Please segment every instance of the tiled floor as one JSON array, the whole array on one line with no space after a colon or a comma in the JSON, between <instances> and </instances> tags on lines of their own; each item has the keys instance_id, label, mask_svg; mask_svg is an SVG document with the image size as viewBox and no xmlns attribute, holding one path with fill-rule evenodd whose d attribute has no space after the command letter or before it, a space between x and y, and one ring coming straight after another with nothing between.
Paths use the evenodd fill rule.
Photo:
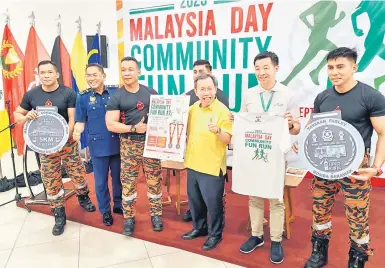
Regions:
<instances>
[{"instance_id":1,"label":"tiled floor","mask_svg":"<svg viewBox=\"0 0 385 268\"><path fill-rule=\"evenodd\" d=\"M25 210L17 207L14 202L0 208L0 268L27 267L32 268L37 267L42 268L46 267L65 268L93 268L99 267L122 268L159 268L164 267L171 268L175 267L234 268L239 266L195 254L175 248L168 247L106 231L73 222L67 222L65 233L58 237L54 237L51 233L53 218L49 216L33 212L29 213ZM12 164L10 154L6 154L1 159L3 175L9 178L13 178ZM15 194L15 189L0 194L0 204L12 199ZM28 161L30 171L37 169L37 165L33 155L31 154ZM22 159L17 156L16 161L17 175L22 172ZM42 191L42 184L33 188L35 193ZM27 188L20 188L24 197L27 193Z\"/></svg>"}]
</instances>

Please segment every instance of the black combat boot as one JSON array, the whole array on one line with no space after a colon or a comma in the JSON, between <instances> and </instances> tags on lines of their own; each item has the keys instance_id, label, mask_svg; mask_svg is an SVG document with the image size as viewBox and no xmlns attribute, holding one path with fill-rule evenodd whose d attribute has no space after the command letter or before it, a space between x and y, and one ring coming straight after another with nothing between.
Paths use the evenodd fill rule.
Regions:
<instances>
[{"instance_id":1,"label":"black combat boot","mask_svg":"<svg viewBox=\"0 0 385 268\"><path fill-rule=\"evenodd\" d=\"M76 196L78 197L78 201L81 207L82 207L88 212L93 212L97 209L96 208L91 201L89 197L88 193L86 193L84 194Z\"/></svg>"},{"instance_id":2,"label":"black combat boot","mask_svg":"<svg viewBox=\"0 0 385 268\"><path fill-rule=\"evenodd\" d=\"M124 220L123 232L123 235L130 236L132 236L134 232L135 226L135 219L134 217L130 217Z\"/></svg>"},{"instance_id":3,"label":"black combat boot","mask_svg":"<svg viewBox=\"0 0 385 268\"><path fill-rule=\"evenodd\" d=\"M55 219L55 224L53 228L52 233L54 236L58 236L62 234L64 232L64 228L66 224L66 219L65 208L63 207L59 207L61 208L55 208L50 210L54 213Z\"/></svg>"},{"instance_id":4,"label":"black combat boot","mask_svg":"<svg viewBox=\"0 0 385 268\"><path fill-rule=\"evenodd\" d=\"M348 268L364 268L365 264L368 260L368 255L364 253L359 251L356 249L351 247L349 253L349 257Z\"/></svg>"},{"instance_id":5,"label":"black combat boot","mask_svg":"<svg viewBox=\"0 0 385 268\"><path fill-rule=\"evenodd\" d=\"M312 253L305 265L305 268L320 268L324 266L328 263L328 252L329 240L327 239L320 238L313 236L311 241L313 245L312 249Z\"/></svg>"},{"instance_id":6,"label":"black combat boot","mask_svg":"<svg viewBox=\"0 0 385 268\"><path fill-rule=\"evenodd\" d=\"M151 219L153 231L159 232L163 230L163 226L162 217L159 215L153 215L155 216L151 216Z\"/></svg>"}]
</instances>

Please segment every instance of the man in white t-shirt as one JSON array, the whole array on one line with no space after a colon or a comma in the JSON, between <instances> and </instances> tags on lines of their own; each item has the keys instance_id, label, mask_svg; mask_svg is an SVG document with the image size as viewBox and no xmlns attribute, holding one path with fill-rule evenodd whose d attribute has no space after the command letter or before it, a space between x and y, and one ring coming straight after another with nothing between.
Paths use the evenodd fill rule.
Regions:
<instances>
[{"instance_id":1,"label":"man in white t-shirt","mask_svg":"<svg viewBox=\"0 0 385 268\"><path fill-rule=\"evenodd\" d=\"M279 60L277 55L272 52L265 51L257 55L254 59L255 72L259 85L249 89L243 94L242 101L241 112L262 113L272 114L284 117L288 119L288 127L291 135L297 135L300 131L300 124L298 120L298 109L294 92L282 84L276 81L276 74L279 68ZM283 248L281 243L284 223L284 204L282 198L278 199L269 199L270 203L270 221L271 251L270 260L274 263L282 263L284 258ZM252 233L251 237L240 247L240 251L244 253L250 253L256 248L264 245L263 231L264 209L264 198L253 196L249 196L249 209ZM230 119L233 119L231 114Z\"/></svg>"}]
</instances>

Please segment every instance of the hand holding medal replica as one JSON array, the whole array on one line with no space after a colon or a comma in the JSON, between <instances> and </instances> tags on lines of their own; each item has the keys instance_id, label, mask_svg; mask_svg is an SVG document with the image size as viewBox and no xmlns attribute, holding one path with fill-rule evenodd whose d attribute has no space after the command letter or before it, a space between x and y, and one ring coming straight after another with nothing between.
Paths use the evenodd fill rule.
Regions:
<instances>
[{"instance_id":1,"label":"hand holding medal replica","mask_svg":"<svg viewBox=\"0 0 385 268\"><path fill-rule=\"evenodd\" d=\"M308 171L320 178L330 180L336 180L351 176L354 173L360 168L365 154L365 146L361 135L353 126L340 118L330 117L331 113L320 113L313 115L313 120L304 130L299 141L299 154Z\"/></svg>"},{"instance_id":2,"label":"hand holding medal replica","mask_svg":"<svg viewBox=\"0 0 385 268\"><path fill-rule=\"evenodd\" d=\"M58 152L66 143L69 137L69 128L67 123L63 116L60 115L54 107L46 108L48 107L37 107L38 118L34 120L29 120L24 126L23 133L25 141L29 148L34 151L41 154L48 154Z\"/></svg>"}]
</instances>

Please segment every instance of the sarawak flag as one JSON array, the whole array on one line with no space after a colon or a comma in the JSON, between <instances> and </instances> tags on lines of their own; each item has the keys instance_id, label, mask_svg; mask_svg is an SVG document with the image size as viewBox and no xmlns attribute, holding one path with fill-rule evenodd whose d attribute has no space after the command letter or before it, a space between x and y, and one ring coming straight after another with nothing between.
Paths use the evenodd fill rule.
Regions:
<instances>
[{"instance_id":1,"label":"sarawak flag","mask_svg":"<svg viewBox=\"0 0 385 268\"><path fill-rule=\"evenodd\" d=\"M40 85L37 68L39 62L45 60L50 60L50 56L44 46L37 34L34 26L31 26L30 29L27 41L24 64L25 68L24 78L26 87L27 87L27 91L39 85Z\"/></svg>"},{"instance_id":2,"label":"sarawak flag","mask_svg":"<svg viewBox=\"0 0 385 268\"><path fill-rule=\"evenodd\" d=\"M58 72L60 73L59 82L61 84L67 87L72 88L72 76L71 69L70 56L60 36L57 36L55 40L51 55L51 57L52 61L56 64L58 68Z\"/></svg>"},{"instance_id":3,"label":"sarawak flag","mask_svg":"<svg viewBox=\"0 0 385 268\"><path fill-rule=\"evenodd\" d=\"M86 75L87 56L80 32L77 32L72 49L70 57L71 62L72 80L72 88L77 92L81 92L87 89L87 85L85 77ZM87 137L88 135L88 127L86 123L84 131L81 136L80 143L81 141L81 149L88 147Z\"/></svg>"},{"instance_id":4,"label":"sarawak flag","mask_svg":"<svg viewBox=\"0 0 385 268\"><path fill-rule=\"evenodd\" d=\"M4 29L0 55L2 69L2 73L5 103L10 102L11 123L14 123L13 113L19 105L25 92L24 77L24 55L17 44L9 27L5 25ZM13 137L17 145L17 149L18 155L22 155L24 148L23 125L17 124L12 131Z\"/></svg>"},{"instance_id":5,"label":"sarawak flag","mask_svg":"<svg viewBox=\"0 0 385 268\"><path fill-rule=\"evenodd\" d=\"M77 32L73 45L70 57L71 66L72 74L72 83L73 89L77 92L82 92L87 89L87 84L85 78L86 73L85 69L87 64L87 56L85 48L82 40L81 33Z\"/></svg>"}]
</instances>

